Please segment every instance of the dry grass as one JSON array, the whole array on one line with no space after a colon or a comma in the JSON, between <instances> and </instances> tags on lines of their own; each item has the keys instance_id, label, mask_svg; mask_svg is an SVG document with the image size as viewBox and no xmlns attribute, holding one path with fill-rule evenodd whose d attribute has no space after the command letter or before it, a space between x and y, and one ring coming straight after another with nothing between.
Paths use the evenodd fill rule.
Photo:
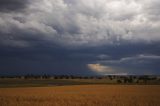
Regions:
<instances>
[{"instance_id":1,"label":"dry grass","mask_svg":"<svg viewBox=\"0 0 160 106\"><path fill-rule=\"evenodd\" d=\"M50 87L20 88L0 88L0 106L160 106L160 86L146 85L80 85L78 86L64 86Z\"/></svg>"}]
</instances>

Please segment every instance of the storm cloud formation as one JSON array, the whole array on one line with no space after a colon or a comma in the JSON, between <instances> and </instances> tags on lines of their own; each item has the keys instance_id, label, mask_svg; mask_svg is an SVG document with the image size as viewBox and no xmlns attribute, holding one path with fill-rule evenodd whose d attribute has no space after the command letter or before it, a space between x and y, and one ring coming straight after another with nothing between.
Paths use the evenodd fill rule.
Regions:
<instances>
[{"instance_id":1,"label":"storm cloud formation","mask_svg":"<svg viewBox=\"0 0 160 106\"><path fill-rule=\"evenodd\" d=\"M160 1L158 0L39 0L0 0L0 49L1 67L2 73L10 73L18 72L24 68L22 67L28 67L24 73L28 73L28 70L33 70L29 73L35 72L36 73L57 73L64 74L62 73L77 74L86 74L95 73L95 69L91 68L98 64L102 67L109 67L110 71L96 72L96 74L115 74L119 73L138 74L159 74L159 69L158 62L160 62L160 58L158 58L160 54L160 46L158 46L160 41ZM7 65L12 67L13 72L7 66ZM146 57L156 57L152 59ZM19 67L18 63L22 64ZM14 63L14 61L18 62Z\"/></svg>"},{"instance_id":2,"label":"storm cloud formation","mask_svg":"<svg viewBox=\"0 0 160 106\"><path fill-rule=\"evenodd\" d=\"M29 0L1 0L0 3L0 11L3 12L1 11L6 12L17 11L21 10L26 7L29 2L27 1Z\"/></svg>"}]
</instances>

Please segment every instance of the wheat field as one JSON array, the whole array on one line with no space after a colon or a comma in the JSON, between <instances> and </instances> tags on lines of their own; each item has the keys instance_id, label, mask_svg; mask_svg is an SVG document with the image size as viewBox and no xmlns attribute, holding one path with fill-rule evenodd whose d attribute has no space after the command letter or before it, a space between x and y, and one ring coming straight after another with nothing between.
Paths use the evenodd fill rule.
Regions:
<instances>
[{"instance_id":1,"label":"wheat field","mask_svg":"<svg viewBox=\"0 0 160 106\"><path fill-rule=\"evenodd\" d=\"M47 87L43 87L13 88L0 88L0 106L160 106L160 86L158 85L78 85L74 86L65 86Z\"/></svg>"}]
</instances>

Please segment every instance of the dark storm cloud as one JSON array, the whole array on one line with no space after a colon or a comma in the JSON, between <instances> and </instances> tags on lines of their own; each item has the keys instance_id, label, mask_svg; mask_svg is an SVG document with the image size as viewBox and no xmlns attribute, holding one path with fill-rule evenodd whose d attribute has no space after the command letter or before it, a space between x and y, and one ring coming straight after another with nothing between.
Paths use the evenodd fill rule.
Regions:
<instances>
[{"instance_id":1,"label":"dark storm cloud","mask_svg":"<svg viewBox=\"0 0 160 106\"><path fill-rule=\"evenodd\" d=\"M107 74L107 72L113 73L129 73L144 74L147 68L148 73L160 73L156 70L160 69L158 65L159 59L150 59L150 57L158 58L160 51L160 35L159 4L160 4L159 0L83 0L13 0L1 0L0 4L0 70L2 74L6 72L15 72L28 73L28 71L37 73L42 72L55 73L85 74L89 73L91 74L98 73ZM96 67L98 67L98 72L95 71ZM137 66L139 71L135 72ZM147 58L139 58L142 56ZM130 59L125 61L121 61L126 59ZM133 63L139 63L137 64L131 64ZM106 72L105 70L110 70Z\"/></svg>"},{"instance_id":2,"label":"dark storm cloud","mask_svg":"<svg viewBox=\"0 0 160 106\"><path fill-rule=\"evenodd\" d=\"M143 44L139 43L137 44L131 45L125 44L116 46L106 47L102 47L93 51L91 49L91 52L98 54L102 53L106 55L106 56L110 58L103 58L97 59L88 64L90 69L95 72L102 74L141 74L139 75L148 74L160 74L159 71L160 68L158 64L159 64L160 60L160 48L159 43L149 44ZM99 67L100 68L95 68L95 67Z\"/></svg>"},{"instance_id":3,"label":"dark storm cloud","mask_svg":"<svg viewBox=\"0 0 160 106\"><path fill-rule=\"evenodd\" d=\"M158 55L154 55L139 54L141 55L136 55L132 57L124 57L118 60L108 60L100 61L98 62L105 66L109 66L113 68L114 70L112 74L116 73L120 72L118 73L134 74L141 74L139 75L147 74L145 75L150 74L160 74L158 71L159 67L160 68L158 64L160 61L160 56ZM108 72L107 74L109 74Z\"/></svg>"},{"instance_id":4,"label":"dark storm cloud","mask_svg":"<svg viewBox=\"0 0 160 106\"><path fill-rule=\"evenodd\" d=\"M23 10L26 6L28 4L28 0L1 0L0 3L0 11L5 12L16 11Z\"/></svg>"},{"instance_id":5,"label":"dark storm cloud","mask_svg":"<svg viewBox=\"0 0 160 106\"><path fill-rule=\"evenodd\" d=\"M0 63L0 68L1 74L15 74L13 73L26 74L30 73L39 74L45 73L52 74L67 74L84 75L107 74L159 74L158 68L159 69L160 68L158 63L160 62L160 51L159 43L155 44L143 44L130 45L126 44L114 46L113 45L109 46L104 46L100 48L99 47L95 47L76 49L68 49L63 47L59 47L55 45L55 47L51 46L43 45L35 47L23 48L12 48L14 47L8 48L2 48L1 46L0 56L1 60ZM93 72L94 66L99 67L99 71L95 70ZM92 68L88 67L89 63Z\"/></svg>"},{"instance_id":6,"label":"dark storm cloud","mask_svg":"<svg viewBox=\"0 0 160 106\"><path fill-rule=\"evenodd\" d=\"M52 48L41 47L38 47L34 48L24 48L26 49L18 48L1 48L0 55L1 60L0 63L0 69L1 75L14 74L29 74L27 73L42 74L46 73L49 74L65 74L84 75L94 74L94 73L86 69L87 68L86 65L88 62L88 60L83 60L75 58L70 57L70 55L78 54L77 53L77 51L74 51L66 50L63 48L52 47Z\"/></svg>"}]
</instances>

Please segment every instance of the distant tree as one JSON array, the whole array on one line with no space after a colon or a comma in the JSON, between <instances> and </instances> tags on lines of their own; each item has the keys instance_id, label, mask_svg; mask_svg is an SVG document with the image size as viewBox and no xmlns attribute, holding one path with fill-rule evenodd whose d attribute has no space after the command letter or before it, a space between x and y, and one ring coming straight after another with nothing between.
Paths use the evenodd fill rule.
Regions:
<instances>
[{"instance_id":1,"label":"distant tree","mask_svg":"<svg viewBox=\"0 0 160 106\"><path fill-rule=\"evenodd\" d=\"M146 85L147 81L148 79L149 81L149 77L147 76L141 76L139 79L143 81L143 83L145 83Z\"/></svg>"},{"instance_id":2,"label":"distant tree","mask_svg":"<svg viewBox=\"0 0 160 106\"><path fill-rule=\"evenodd\" d=\"M44 79L49 79L51 77L49 75L45 74L41 77Z\"/></svg>"},{"instance_id":3,"label":"distant tree","mask_svg":"<svg viewBox=\"0 0 160 106\"><path fill-rule=\"evenodd\" d=\"M71 79L75 79L75 78L72 74L70 77Z\"/></svg>"},{"instance_id":4,"label":"distant tree","mask_svg":"<svg viewBox=\"0 0 160 106\"><path fill-rule=\"evenodd\" d=\"M85 75L84 79L88 79L87 75L86 77Z\"/></svg>"},{"instance_id":5,"label":"distant tree","mask_svg":"<svg viewBox=\"0 0 160 106\"><path fill-rule=\"evenodd\" d=\"M128 79L129 84L130 83L133 83L133 77L131 75Z\"/></svg>"},{"instance_id":6,"label":"distant tree","mask_svg":"<svg viewBox=\"0 0 160 106\"><path fill-rule=\"evenodd\" d=\"M110 80L114 79L111 77L113 76L108 75L110 76L108 76Z\"/></svg>"},{"instance_id":7,"label":"distant tree","mask_svg":"<svg viewBox=\"0 0 160 106\"><path fill-rule=\"evenodd\" d=\"M136 83L139 83L139 80L137 79Z\"/></svg>"},{"instance_id":8,"label":"distant tree","mask_svg":"<svg viewBox=\"0 0 160 106\"><path fill-rule=\"evenodd\" d=\"M117 80L117 83L122 83L122 81L121 80Z\"/></svg>"},{"instance_id":9,"label":"distant tree","mask_svg":"<svg viewBox=\"0 0 160 106\"><path fill-rule=\"evenodd\" d=\"M127 83L127 78L125 76L124 81L124 83Z\"/></svg>"},{"instance_id":10,"label":"distant tree","mask_svg":"<svg viewBox=\"0 0 160 106\"><path fill-rule=\"evenodd\" d=\"M79 79L83 79L83 77L81 76L79 76Z\"/></svg>"},{"instance_id":11,"label":"distant tree","mask_svg":"<svg viewBox=\"0 0 160 106\"><path fill-rule=\"evenodd\" d=\"M134 76L133 75L133 79L136 79L138 77Z\"/></svg>"},{"instance_id":12,"label":"distant tree","mask_svg":"<svg viewBox=\"0 0 160 106\"><path fill-rule=\"evenodd\" d=\"M143 81L146 85L147 82L147 79L145 78L144 77Z\"/></svg>"},{"instance_id":13,"label":"distant tree","mask_svg":"<svg viewBox=\"0 0 160 106\"><path fill-rule=\"evenodd\" d=\"M54 79L58 79L58 76L54 76Z\"/></svg>"},{"instance_id":14,"label":"distant tree","mask_svg":"<svg viewBox=\"0 0 160 106\"><path fill-rule=\"evenodd\" d=\"M65 75L65 79L69 79L69 76L67 75Z\"/></svg>"}]
</instances>

